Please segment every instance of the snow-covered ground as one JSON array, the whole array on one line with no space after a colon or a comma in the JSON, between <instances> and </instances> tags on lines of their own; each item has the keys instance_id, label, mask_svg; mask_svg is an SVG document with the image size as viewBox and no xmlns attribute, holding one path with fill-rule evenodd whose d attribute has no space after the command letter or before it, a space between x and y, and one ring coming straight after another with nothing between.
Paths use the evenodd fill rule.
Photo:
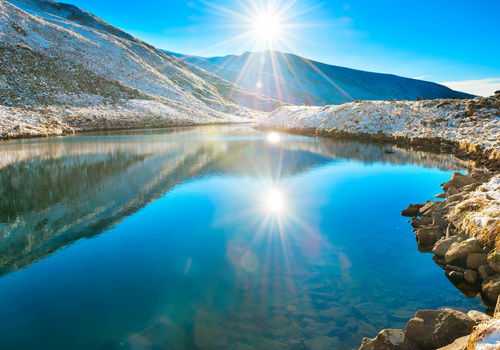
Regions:
<instances>
[{"instance_id":1,"label":"snow-covered ground","mask_svg":"<svg viewBox=\"0 0 500 350\"><path fill-rule=\"evenodd\" d=\"M500 113L498 107L492 108L483 107L475 111L471 107L479 102L479 97L474 100L443 100L421 101L362 101L333 106L317 107L283 107L275 111L265 118L259 121L257 127L262 129L271 128L280 130L295 129L302 130L313 129L321 132L358 134L381 135L394 138L415 138L438 139L445 141L457 142L481 150L490 150L489 154L495 157L499 155L500 145Z\"/></svg>"},{"instance_id":2,"label":"snow-covered ground","mask_svg":"<svg viewBox=\"0 0 500 350\"><path fill-rule=\"evenodd\" d=\"M0 137L12 137L59 132L56 128L46 126L43 119L57 119L68 130L83 123L72 124L65 116L87 116L91 118L121 118L122 125L133 116L146 126L156 123L160 125L247 121L264 115L257 110L271 110L282 105L280 102L244 89L201 69L166 54L72 5L60 4L50 0L0 0ZM19 129L25 129L28 134L20 133ZM150 118L163 119L154 122ZM93 126L103 127L102 123Z\"/></svg>"}]
</instances>

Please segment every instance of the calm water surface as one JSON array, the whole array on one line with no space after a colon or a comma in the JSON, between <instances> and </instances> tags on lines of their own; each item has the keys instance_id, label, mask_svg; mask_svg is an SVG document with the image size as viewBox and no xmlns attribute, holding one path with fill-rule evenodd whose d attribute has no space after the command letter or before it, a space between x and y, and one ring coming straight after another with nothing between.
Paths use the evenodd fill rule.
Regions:
<instances>
[{"instance_id":1,"label":"calm water surface","mask_svg":"<svg viewBox=\"0 0 500 350\"><path fill-rule=\"evenodd\" d=\"M382 328L402 328L418 309L451 307L484 310L477 298L467 298L449 282L441 269L433 263L430 255L419 253L411 227L399 213L410 203L424 202L440 191L438 184L448 180L452 172L464 169L449 156L395 149L396 154L384 155L385 146L348 140L315 139L286 135L275 137L252 130L250 126L211 126L203 127L87 134L73 137L0 142L0 349L277 349L358 349L363 337L374 337Z\"/></svg>"}]
</instances>

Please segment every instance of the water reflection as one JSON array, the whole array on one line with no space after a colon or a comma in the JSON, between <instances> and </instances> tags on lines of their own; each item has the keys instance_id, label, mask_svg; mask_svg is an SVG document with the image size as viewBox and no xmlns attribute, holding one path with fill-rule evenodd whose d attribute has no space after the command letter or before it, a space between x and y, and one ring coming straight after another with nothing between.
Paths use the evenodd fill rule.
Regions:
<instances>
[{"instance_id":1,"label":"water reflection","mask_svg":"<svg viewBox=\"0 0 500 350\"><path fill-rule=\"evenodd\" d=\"M273 211L278 211L282 209L283 205L283 200L282 196L278 191L276 188L273 188L269 194L267 198L267 204L269 209Z\"/></svg>"},{"instance_id":2,"label":"water reflection","mask_svg":"<svg viewBox=\"0 0 500 350\"><path fill-rule=\"evenodd\" d=\"M274 143L277 143L280 139L279 134L278 134L274 132L272 133L270 133L268 137L266 138L270 141Z\"/></svg>"},{"instance_id":3,"label":"water reflection","mask_svg":"<svg viewBox=\"0 0 500 350\"><path fill-rule=\"evenodd\" d=\"M399 182L406 175L423 182L427 176L448 176L429 169L459 170L462 166L454 157L394 148L396 154L386 156L383 145L346 140L315 139L280 135L276 142L244 125L93 134L61 139L8 141L0 144L0 308L0 328L7 334L0 342L8 348L71 349L105 348L150 349L158 348L181 349L324 348L358 348L363 336L373 336L379 329L402 326L418 308L442 306L446 302L470 307L470 303L458 296L426 264L428 257L419 260L411 232L398 236L393 227L403 204L394 202L393 191L412 191ZM383 167L387 164L412 164L405 167ZM373 178L362 175L376 169ZM432 185L443 182L430 178ZM22 336L29 327L31 336Z\"/></svg>"}]
</instances>

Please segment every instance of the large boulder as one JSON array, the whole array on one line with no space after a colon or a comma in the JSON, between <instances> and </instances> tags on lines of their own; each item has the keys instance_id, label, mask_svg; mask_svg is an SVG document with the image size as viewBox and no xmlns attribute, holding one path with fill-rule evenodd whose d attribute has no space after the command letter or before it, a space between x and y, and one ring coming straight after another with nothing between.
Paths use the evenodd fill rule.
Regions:
<instances>
[{"instance_id":1,"label":"large boulder","mask_svg":"<svg viewBox=\"0 0 500 350\"><path fill-rule=\"evenodd\" d=\"M415 317L410 320L406 326L406 336L412 339L424 350L434 350L453 343L456 339L470 334L475 324L474 320L459 311L445 308L441 310L422 310L417 312Z\"/></svg>"},{"instance_id":2,"label":"large boulder","mask_svg":"<svg viewBox=\"0 0 500 350\"><path fill-rule=\"evenodd\" d=\"M476 181L473 179L462 174L457 172L453 174L451 180L441 185L444 191L445 189L445 192L448 188L453 187L458 188L475 183Z\"/></svg>"},{"instance_id":3,"label":"large boulder","mask_svg":"<svg viewBox=\"0 0 500 350\"><path fill-rule=\"evenodd\" d=\"M483 293L490 301L495 302L497 301L498 297L500 294L500 275L496 275L485 278L484 280L483 280L481 288Z\"/></svg>"},{"instance_id":4,"label":"large boulder","mask_svg":"<svg viewBox=\"0 0 500 350\"><path fill-rule=\"evenodd\" d=\"M417 241L419 246L423 247L430 246L434 245L439 239L443 237L443 231L436 227L424 227L426 228L421 228L417 229L416 234Z\"/></svg>"},{"instance_id":5,"label":"large boulder","mask_svg":"<svg viewBox=\"0 0 500 350\"><path fill-rule=\"evenodd\" d=\"M420 350L420 347L412 340L405 336L405 332L403 330L395 329L387 329L381 331L374 339L364 338L360 347L359 350Z\"/></svg>"},{"instance_id":6,"label":"large boulder","mask_svg":"<svg viewBox=\"0 0 500 350\"><path fill-rule=\"evenodd\" d=\"M452 244L447 252L445 256L446 261L449 263L456 259L460 259L465 258L471 253L477 253L483 251L481 246L476 238L470 238L466 240L459 243L457 242Z\"/></svg>"},{"instance_id":7,"label":"large boulder","mask_svg":"<svg viewBox=\"0 0 500 350\"><path fill-rule=\"evenodd\" d=\"M467 257L467 266L469 269L473 269L477 270L480 266L484 265L488 265L487 257L488 255L484 253L470 253Z\"/></svg>"},{"instance_id":8,"label":"large boulder","mask_svg":"<svg viewBox=\"0 0 500 350\"><path fill-rule=\"evenodd\" d=\"M492 253L491 251L487 258L487 261L489 265L494 271L499 272L500 272L500 253L496 251L493 251Z\"/></svg>"},{"instance_id":9,"label":"large boulder","mask_svg":"<svg viewBox=\"0 0 500 350\"><path fill-rule=\"evenodd\" d=\"M446 253L449 249L452 244L457 242L459 243L466 239L465 238L464 236L460 236L456 235L458 236L453 236L446 238L444 237L439 240L435 245L432 251L432 253L437 255L440 256L445 256Z\"/></svg>"}]
</instances>

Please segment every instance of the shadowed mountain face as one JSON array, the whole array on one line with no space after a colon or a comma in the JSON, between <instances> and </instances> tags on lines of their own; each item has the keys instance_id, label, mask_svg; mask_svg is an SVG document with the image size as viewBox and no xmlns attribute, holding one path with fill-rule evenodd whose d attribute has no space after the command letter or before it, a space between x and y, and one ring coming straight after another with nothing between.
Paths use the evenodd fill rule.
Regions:
<instances>
[{"instance_id":1,"label":"shadowed mountain face","mask_svg":"<svg viewBox=\"0 0 500 350\"><path fill-rule=\"evenodd\" d=\"M184 55L168 52L188 62L198 66L229 81L253 91L258 92L279 100L294 104L316 105L320 106L348 102L355 100L383 100L392 99L415 100L419 97L431 99L456 97L461 98L474 96L466 93L454 91L445 86L430 82L401 77L394 75L368 72L326 64L309 60L300 56L273 51L268 51L261 53L254 53L246 52L240 56L236 55L205 58Z\"/></svg>"},{"instance_id":2,"label":"shadowed mountain face","mask_svg":"<svg viewBox=\"0 0 500 350\"><path fill-rule=\"evenodd\" d=\"M351 159L366 163L416 164L445 170L460 168L460 164L451 156L395 149L396 153L390 156L384 154L384 145L347 140L315 139L286 135L286 142L271 143L266 135L255 131L248 126L221 126L217 127L189 128L92 134L80 137L44 140L10 141L3 143L0 152L0 275L8 274L41 259L83 238L90 238L106 231L125 218L133 214L175 187L194 179L210 175L284 178L307 172L321 164Z\"/></svg>"}]
</instances>

